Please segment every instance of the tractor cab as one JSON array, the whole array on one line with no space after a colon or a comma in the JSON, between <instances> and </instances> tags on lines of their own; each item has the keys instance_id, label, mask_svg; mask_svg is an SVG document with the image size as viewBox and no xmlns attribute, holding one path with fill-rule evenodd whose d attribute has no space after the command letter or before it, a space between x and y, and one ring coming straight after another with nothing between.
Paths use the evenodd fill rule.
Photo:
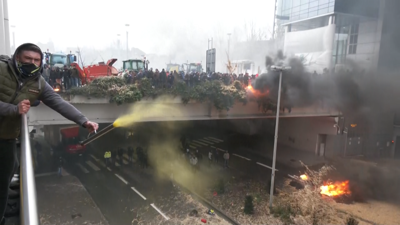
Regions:
<instances>
[{"instance_id":1,"label":"tractor cab","mask_svg":"<svg viewBox=\"0 0 400 225\"><path fill-rule=\"evenodd\" d=\"M202 73L203 71L203 69L201 63L189 63L187 64L183 64L187 67L186 68L187 73Z\"/></svg>"},{"instance_id":2,"label":"tractor cab","mask_svg":"<svg viewBox=\"0 0 400 225\"><path fill-rule=\"evenodd\" d=\"M137 59L129 59L131 60L127 60L123 61L123 68L124 72L125 70L138 72L139 70L143 70L144 68L144 64L143 60Z\"/></svg>"},{"instance_id":3,"label":"tractor cab","mask_svg":"<svg viewBox=\"0 0 400 225\"><path fill-rule=\"evenodd\" d=\"M72 63L76 61L76 55L72 54L54 53L45 52L44 55L45 62L43 62L51 67L57 67L62 68L65 66L70 66L71 64Z\"/></svg>"},{"instance_id":4,"label":"tractor cab","mask_svg":"<svg viewBox=\"0 0 400 225\"><path fill-rule=\"evenodd\" d=\"M183 70L182 66L179 64L178 64L171 63L167 64L166 72L173 72L175 71L179 73L179 72Z\"/></svg>"}]
</instances>

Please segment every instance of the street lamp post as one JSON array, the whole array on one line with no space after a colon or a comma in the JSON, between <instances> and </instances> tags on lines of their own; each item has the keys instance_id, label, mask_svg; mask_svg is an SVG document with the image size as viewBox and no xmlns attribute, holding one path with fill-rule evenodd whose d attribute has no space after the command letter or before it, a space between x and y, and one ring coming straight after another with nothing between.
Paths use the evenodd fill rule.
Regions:
<instances>
[{"instance_id":1,"label":"street lamp post","mask_svg":"<svg viewBox=\"0 0 400 225\"><path fill-rule=\"evenodd\" d=\"M10 30L9 21L8 8L8 4L7 0L3 0L3 4L4 22L4 27L5 41L5 45L6 55L11 55L10 42L10 36L9 32ZM1 19L3 19L2 17Z\"/></svg>"},{"instance_id":2,"label":"street lamp post","mask_svg":"<svg viewBox=\"0 0 400 225\"><path fill-rule=\"evenodd\" d=\"M275 71L279 71L280 72L279 77L279 84L278 95L277 104L276 117L275 130L274 141L273 158L272 167L271 178L270 197L269 206L272 207L274 190L274 186L276 162L276 158L277 146L278 138L279 118L280 108L281 94L282 78L282 74L284 70L288 70L291 68L289 67L275 66L271 66L271 69Z\"/></svg>"},{"instance_id":3,"label":"street lamp post","mask_svg":"<svg viewBox=\"0 0 400 225\"><path fill-rule=\"evenodd\" d=\"M230 55L230 39L231 33L226 34L228 35L228 58Z\"/></svg>"},{"instance_id":4,"label":"street lamp post","mask_svg":"<svg viewBox=\"0 0 400 225\"><path fill-rule=\"evenodd\" d=\"M128 52L129 52L128 49L128 30L129 24L125 24L126 28L127 26L126 37L126 49L127 59L129 59Z\"/></svg>"},{"instance_id":5,"label":"street lamp post","mask_svg":"<svg viewBox=\"0 0 400 225\"><path fill-rule=\"evenodd\" d=\"M118 56L119 58L121 56L120 51L120 36L122 35L118 34L117 35L118 39L117 40L117 50L118 54L117 52Z\"/></svg>"},{"instance_id":6,"label":"street lamp post","mask_svg":"<svg viewBox=\"0 0 400 225\"><path fill-rule=\"evenodd\" d=\"M13 28L12 34L13 42L13 51L12 51L13 53L16 49L15 38L15 30L16 26L15 25L11 25L11 28Z\"/></svg>"}]
</instances>

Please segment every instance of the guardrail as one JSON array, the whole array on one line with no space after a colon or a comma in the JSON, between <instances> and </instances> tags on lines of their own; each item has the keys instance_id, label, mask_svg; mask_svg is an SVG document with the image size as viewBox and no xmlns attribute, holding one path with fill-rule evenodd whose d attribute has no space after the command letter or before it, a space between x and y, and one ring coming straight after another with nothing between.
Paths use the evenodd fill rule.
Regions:
<instances>
[{"instance_id":1,"label":"guardrail","mask_svg":"<svg viewBox=\"0 0 400 225\"><path fill-rule=\"evenodd\" d=\"M21 211L22 209L21 218L21 224L26 225L39 225L39 220L38 216L37 203L36 191L34 171L32 159L32 155L28 125L28 119L26 114L22 114L21 139L21 153L20 176L22 185L20 185L21 199Z\"/></svg>"}]
</instances>

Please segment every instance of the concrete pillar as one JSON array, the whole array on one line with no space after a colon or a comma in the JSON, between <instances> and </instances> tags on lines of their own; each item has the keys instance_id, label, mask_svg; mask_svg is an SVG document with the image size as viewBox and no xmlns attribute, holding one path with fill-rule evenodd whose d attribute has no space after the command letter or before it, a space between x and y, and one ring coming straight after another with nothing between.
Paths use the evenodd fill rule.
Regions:
<instances>
[{"instance_id":1,"label":"concrete pillar","mask_svg":"<svg viewBox=\"0 0 400 225\"><path fill-rule=\"evenodd\" d=\"M5 35L4 17L4 7L3 0L0 0L0 55L5 55L6 53Z\"/></svg>"},{"instance_id":2,"label":"concrete pillar","mask_svg":"<svg viewBox=\"0 0 400 225\"><path fill-rule=\"evenodd\" d=\"M11 55L10 42L10 31L8 11L8 0L3 0L3 10L4 16L3 14L4 20L4 25L5 43L5 49L6 55L10 56Z\"/></svg>"},{"instance_id":3,"label":"concrete pillar","mask_svg":"<svg viewBox=\"0 0 400 225\"><path fill-rule=\"evenodd\" d=\"M336 24L335 17L335 15L331 15L330 17L329 15L329 24Z\"/></svg>"}]
</instances>

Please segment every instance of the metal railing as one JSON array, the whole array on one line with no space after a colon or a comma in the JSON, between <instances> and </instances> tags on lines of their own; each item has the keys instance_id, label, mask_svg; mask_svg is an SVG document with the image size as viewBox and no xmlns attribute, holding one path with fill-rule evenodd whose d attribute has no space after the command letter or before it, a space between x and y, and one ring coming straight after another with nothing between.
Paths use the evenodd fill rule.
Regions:
<instances>
[{"instance_id":1,"label":"metal railing","mask_svg":"<svg viewBox=\"0 0 400 225\"><path fill-rule=\"evenodd\" d=\"M38 216L37 203L36 191L34 171L33 163L32 158L32 154L30 140L27 115L23 113L22 117L21 136L21 156L20 173L20 177L22 185L20 185L21 199L21 225L39 225L39 220Z\"/></svg>"}]
</instances>

